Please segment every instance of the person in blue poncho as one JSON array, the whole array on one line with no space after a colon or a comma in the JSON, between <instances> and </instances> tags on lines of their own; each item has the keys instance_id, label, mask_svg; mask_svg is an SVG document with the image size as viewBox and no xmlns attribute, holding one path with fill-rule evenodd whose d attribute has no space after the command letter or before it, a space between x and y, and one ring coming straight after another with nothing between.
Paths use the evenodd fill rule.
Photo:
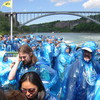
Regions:
<instances>
[{"instance_id":1,"label":"person in blue poncho","mask_svg":"<svg viewBox=\"0 0 100 100\"><path fill-rule=\"evenodd\" d=\"M51 65L47 62L46 58L42 57L41 54L41 49L38 48L39 45L36 43L37 44L32 44L31 47L35 56L36 56L38 60L47 65L49 66Z\"/></svg>"},{"instance_id":2,"label":"person in blue poncho","mask_svg":"<svg viewBox=\"0 0 100 100\"><path fill-rule=\"evenodd\" d=\"M53 62L54 58L53 60L54 54L53 56L54 52L54 41L53 37L49 36L47 39L47 41L50 46L50 50L49 54L51 65L52 69L53 67Z\"/></svg>"},{"instance_id":3,"label":"person in blue poncho","mask_svg":"<svg viewBox=\"0 0 100 100\"><path fill-rule=\"evenodd\" d=\"M58 96L59 97L60 97L62 88L62 83L64 80L64 75L66 67L70 64L72 60L68 53L66 51L68 48L66 44L67 43L63 43L63 42L58 45L60 45L59 50L59 55L57 56L56 63L56 67L59 79L57 83L54 87L54 89L53 87L54 91ZM56 88L58 89L55 89Z\"/></svg>"},{"instance_id":4,"label":"person in blue poncho","mask_svg":"<svg viewBox=\"0 0 100 100\"><path fill-rule=\"evenodd\" d=\"M6 50L6 38L2 36L0 40L0 51L2 51Z\"/></svg>"},{"instance_id":5,"label":"person in blue poncho","mask_svg":"<svg viewBox=\"0 0 100 100\"><path fill-rule=\"evenodd\" d=\"M63 96L62 100L92 100L94 96L94 90L96 81L98 77L97 76L99 73L100 75L100 70L99 65L100 67L99 63L94 60L94 56L97 48L97 44L93 41L88 41L82 45L82 58L76 59L76 61L75 61L66 69L65 80L66 81L63 85L63 92L64 98Z\"/></svg>"},{"instance_id":6,"label":"person in blue poncho","mask_svg":"<svg viewBox=\"0 0 100 100\"><path fill-rule=\"evenodd\" d=\"M0 52L2 50L3 44L3 38L4 37L0 36Z\"/></svg>"},{"instance_id":7,"label":"person in blue poncho","mask_svg":"<svg viewBox=\"0 0 100 100\"><path fill-rule=\"evenodd\" d=\"M60 52L57 58L56 67L57 65L57 70L60 80L63 81L64 76L64 72L67 66L67 64L70 64L71 63L71 59L67 52L66 53L67 45L64 43L60 43Z\"/></svg>"},{"instance_id":8,"label":"person in blue poncho","mask_svg":"<svg viewBox=\"0 0 100 100\"><path fill-rule=\"evenodd\" d=\"M19 90L26 96L28 100L58 100L58 98L51 93L46 92L45 89L45 88L39 75L35 72L31 71L32 72L27 72L21 76L21 77L19 81Z\"/></svg>"},{"instance_id":9,"label":"person in blue poncho","mask_svg":"<svg viewBox=\"0 0 100 100\"><path fill-rule=\"evenodd\" d=\"M56 42L55 42L53 54L53 60L52 64L53 62L52 66L53 64L52 68L56 70L57 70L56 61L58 56L60 52L59 48L60 49L59 45L60 47L60 43Z\"/></svg>"},{"instance_id":10,"label":"person in blue poncho","mask_svg":"<svg viewBox=\"0 0 100 100\"><path fill-rule=\"evenodd\" d=\"M12 41L8 35L6 42L6 51L12 51Z\"/></svg>"},{"instance_id":11,"label":"person in blue poncho","mask_svg":"<svg viewBox=\"0 0 100 100\"><path fill-rule=\"evenodd\" d=\"M18 82L20 78L25 72L32 71L34 71L38 73L40 76L43 82L46 89L49 90L57 81L57 72L42 62L41 63L33 53L32 48L31 50L30 46L26 45L22 45L19 49L18 52L18 58L15 64L11 70L8 78L10 80L16 79Z\"/></svg>"},{"instance_id":12,"label":"person in blue poncho","mask_svg":"<svg viewBox=\"0 0 100 100\"><path fill-rule=\"evenodd\" d=\"M73 59L74 61L76 58L76 44L75 43L71 43L70 45L71 51L70 50L70 55Z\"/></svg>"},{"instance_id":13,"label":"person in blue poncho","mask_svg":"<svg viewBox=\"0 0 100 100\"><path fill-rule=\"evenodd\" d=\"M9 73L11 69L10 64L11 66L12 61L9 59L8 59L6 51L0 51L1 55L0 56L0 73L1 71L0 76L0 87L3 91L7 91L14 88L15 82L15 80L9 81L8 78Z\"/></svg>"},{"instance_id":14,"label":"person in blue poncho","mask_svg":"<svg viewBox=\"0 0 100 100\"><path fill-rule=\"evenodd\" d=\"M35 56L38 57L40 57L40 50L38 48L38 44L37 43L33 43L32 45L31 43L31 47Z\"/></svg>"},{"instance_id":15,"label":"person in blue poncho","mask_svg":"<svg viewBox=\"0 0 100 100\"><path fill-rule=\"evenodd\" d=\"M100 64L100 47L98 47L95 55L95 60L97 60Z\"/></svg>"},{"instance_id":16,"label":"person in blue poncho","mask_svg":"<svg viewBox=\"0 0 100 100\"><path fill-rule=\"evenodd\" d=\"M39 41L40 40L36 41L30 44L31 49L32 47L33 52L37 58L41 57L42 53L42 48L41 50L42 46L42 41L43 40Z\"/></svg>"},{"instance_id":17,"label":"person in blue poncho","mask_svg":"<svg viewBox=\"0 0 100 100\"><path fill-rule=\"evenodd\" d=\"M12 51L18 51L19 46L20 48L21 43L21 39L16 36L13 38L12 49Z\"/></svg>"},{"instance_id":18,"label":"person in blue poncho","mask_svg":"<svg viewBox=\"0 0 100 100\"><path fill-rule=\"evenodd\" d=\"M46 40L43 44L42 48L43 50L43 57L47 59L46 60L50 65L51 67L51 57L50 59L51 52L51 46L50 45Z\"/></svg>"}]
</instances>

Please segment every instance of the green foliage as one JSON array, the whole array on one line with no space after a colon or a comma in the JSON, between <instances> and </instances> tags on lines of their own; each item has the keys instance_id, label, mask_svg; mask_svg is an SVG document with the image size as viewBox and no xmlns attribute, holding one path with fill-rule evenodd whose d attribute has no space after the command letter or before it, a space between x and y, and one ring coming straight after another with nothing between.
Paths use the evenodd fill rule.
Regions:
<instances>
[{"instance_id":1,"label":"green foliage","mask_svg":"<svg viewBox=\"0 0 100 100\"><path fill-rule=\"evenodd\" d=\"M98 25L92 22L88 23L81 23L76 26L72 29L72 31L77 32L100 32L100 25Z\"/></svg>"},{"instance_id":2,"label":"green foliage","mask_svg":"<svg viewBox=\"0 0 100 100\"><path fill-rule=\"evenodd\" d=\"M53 22L41 24L40 24L36 25L38 24L29 26L32 33L33 32L69 32L71 30L68 28L62 27L64 28L57 27L54 25L58 22L61 22L59 21L55 21Z\"/></svg>"},{"instance_id":3,"label":"green foliage","mask_svg":"<svg viewBox=\"0 0 100 100\"><path fill-rule=\"evenodd\" d=\"M67 26L65 27L58 27L54 25L58 22L54 21L56 22L46 23L42 24L34 25L29 26L31 31L34 32L100 32L100 25L98 25L92 22L88 22L88 23L84 21L83 22L83 18L81 24L79 21L78 24L74 25L76 23L74 21L74 24L72 22L70 27Z\"/></svg>"},{"instance_id":4,"label":"green foliage","mask_svg":"<svg viewBox=\"0 0 100 100\"><path fill-rule=\"evenodd\" d=\"M24 33L28 33L43 32L99 32L100 34L100 25L98 25L92 22L87 20L88 19L82 18L80 18L80 19L68 21L55 21L47 23L40 24L36 24L28 26L22 26L21 28L13 27L13 34ZM4 34L9 35L10 33L10 18L9 18L6 16L1 12L0 13L0 35L6 35ZM89 16L92 18L94 17L100 20L100 15L97 15L93 16ZM17 22L18 24L20 23L18 22Z\"/></svg>"},{"instance_id":5,"label":"green foliage","mask_svg":"<svg viewBox=\"0 0 100 100\"><path fill-rule=\"evenodd\" d=\"M9 34L10 30L10 20L0 12L0 34L2 35Z\"/></svg>"}]
</instances>

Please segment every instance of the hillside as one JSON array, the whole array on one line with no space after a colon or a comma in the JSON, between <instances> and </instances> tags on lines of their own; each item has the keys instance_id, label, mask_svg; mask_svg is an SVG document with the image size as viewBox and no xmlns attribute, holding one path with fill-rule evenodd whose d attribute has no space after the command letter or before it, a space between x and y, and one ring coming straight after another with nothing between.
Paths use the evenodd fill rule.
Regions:
<instances>
[{"instance_id":1,"label":"hillside","mask_svg":"<svg viewBox=\"0 0 100 100\"><path fill-rule=\"evenodd\" d=\"M93 22L92 22L89 20L82 18L80 18L80 19L68 21L58 21L60 20L56 21L47 23L40 24L36 24L28 26L23 27L23 31L24 30L32 32L96 32L100 33L100 25L98 25ZM99 18L100 16L100 15L98 16Z\"/></svg>"},{"instance_id":2,"label":"hillside","mask_svg":"<svg viewBox=\"0 0 100 100\"><path fill-rule=\"evenodd\" d=\"M96 32L100 33L100 25L98 25L93 22L92 22L89 20L82 18L75 20L64 21L60 21L60 20L47 23L40 24L36 24L28 26L24 26L19 29L20 28L14 27L13 26L14 31L14 35L16 32L16 34L26 32L24 33L29 33L33 32L31 33L40 32ZM0 35L9 34L10 34L10 20L9 18L5 16L0 14ZM100 18L100 15L97 15L95 16L92 17L96 17ZM1 11L0 13L2 13Z\"/></svg>"}]
</instances>

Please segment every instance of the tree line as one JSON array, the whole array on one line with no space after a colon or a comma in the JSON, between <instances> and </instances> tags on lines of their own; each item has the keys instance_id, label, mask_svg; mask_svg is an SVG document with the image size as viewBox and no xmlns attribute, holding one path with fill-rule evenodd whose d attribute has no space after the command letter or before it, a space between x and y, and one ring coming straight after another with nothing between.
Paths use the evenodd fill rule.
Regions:
<instances>
[{"instance_id":1,"label":"tree line","mask_svg":"<svg viewBox=\"0 0 100 100\"><path fill-rule=\"evenodd\" d=\"M88 33L93 32L95 32L100 33L100 25L95 24L97 23L92 22L89 20L82 18L80 18L80 19L68 21L61 21L59 20L51 22L39 24L35 24L27 26L22 26L21 28L15 27L13 27L14 31L14 34L23 33L28 33L43 32L90 32ZM10 33L10 19L4 15L2 14L0 14L0 35L9 35ZM100 20L100 15L95 15L92 17L98 17ZM1 11L0 13L2 13Z\"/></svg>"}]
</instances>

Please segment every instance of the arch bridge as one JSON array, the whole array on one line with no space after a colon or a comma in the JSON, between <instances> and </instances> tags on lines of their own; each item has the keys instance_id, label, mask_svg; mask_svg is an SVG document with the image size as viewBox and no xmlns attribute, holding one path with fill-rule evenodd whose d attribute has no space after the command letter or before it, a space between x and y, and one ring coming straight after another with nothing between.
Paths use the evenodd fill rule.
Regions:
<instances>
[{"instance_id":1,"label":"arch bridge","mask_svg":"<svg viewBox=\"0 0 100 100\"><path fill-rule=\"evenodd\" d=\"M11 17L9 16L13 16L14 25L20 27L21 27L37 19L48 16L55 15L71 15L81 17L87 19L85 20L89 20L99 25L100 25L100 11L42 11L40 12L13 12L12 14L9 12L4 13L5 15Z\"/></svg>"}]
</instances>

